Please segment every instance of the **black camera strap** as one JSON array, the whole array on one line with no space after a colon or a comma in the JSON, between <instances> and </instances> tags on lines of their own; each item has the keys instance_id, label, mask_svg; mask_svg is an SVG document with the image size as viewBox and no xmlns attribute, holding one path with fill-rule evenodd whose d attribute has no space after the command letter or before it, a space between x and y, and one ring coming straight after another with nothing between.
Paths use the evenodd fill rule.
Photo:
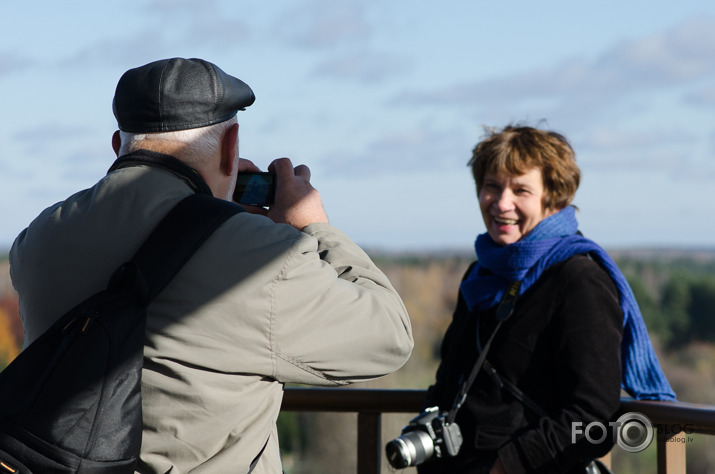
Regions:
<instances>
[{"instance_id":1,"label":"black camera strap","mask_svg":"<svg viewBox=\"0 0 715 474\"><path fill-rule=\"evenodd\" d=\"M496 317L497 323L489 338L480 352L467 380L463 383L447 416L447 423L453 423L457 413L466 399L467 393L477 376L481 367L483 366L492 341L503 323L513 314L522 282L518 281L510 284L504 294L496 310Z\"/></svg>"},{"instance_id":2,"label":"black camera strap","mask_svg":"<svg viewBox=\"0 0 715 474\"><path fill-rule=\"evenodd\" d=\"M501 377L491 363L487 360L484 360L483 367L493 381L500 389L503 388L510 392L514 397L541 417L549 417L548 413L539 405L514 384L507 379Z\"/></svg>"}]
</instances>

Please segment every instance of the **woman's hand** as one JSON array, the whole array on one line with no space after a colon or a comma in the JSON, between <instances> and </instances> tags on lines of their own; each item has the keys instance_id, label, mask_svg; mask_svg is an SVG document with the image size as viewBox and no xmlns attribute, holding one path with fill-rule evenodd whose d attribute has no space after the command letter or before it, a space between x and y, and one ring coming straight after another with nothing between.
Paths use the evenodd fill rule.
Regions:
<instances>
[{"instance_id":1,"label":"woman's hand","mask_svg":"<svg viewBox=\"0 0 715 474\"><path fill-rule=\"evenodd\" d=\"M490 471L490 474L507 474L505 469L499 458L497 458L495 462Z\"/></svg>"}]
</instances>

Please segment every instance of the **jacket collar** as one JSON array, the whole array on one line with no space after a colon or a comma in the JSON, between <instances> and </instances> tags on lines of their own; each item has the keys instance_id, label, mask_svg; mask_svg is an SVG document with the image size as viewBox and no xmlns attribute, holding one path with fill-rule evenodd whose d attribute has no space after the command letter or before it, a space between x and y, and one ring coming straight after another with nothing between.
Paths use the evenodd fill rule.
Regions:
<instances>
[{"instance_id":1,"label":"jacket collar","mask_svg":"<svg viewBox=\"0 0 715 474\"><path fill-rule=\"evenodd\" d=\"M196 170L172 156L143 149L141 149L131 153L120 156L109 169L107 173L120 169L133 166L147 165L147 166L167 169L185 180L190 187L197 193L212 195L211 189Z\"/></svg>"}]
</instances>

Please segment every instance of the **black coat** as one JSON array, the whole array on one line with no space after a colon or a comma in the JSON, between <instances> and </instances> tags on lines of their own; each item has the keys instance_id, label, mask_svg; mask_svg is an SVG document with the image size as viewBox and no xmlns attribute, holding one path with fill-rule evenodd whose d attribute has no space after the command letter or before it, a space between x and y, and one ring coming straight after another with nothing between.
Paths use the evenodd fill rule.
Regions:
<instances>
[{"instance_id":1,"label":"black coat","mask_svg":"<svg viewBox=\"0 0 715 474\"><path fill-rule=\"evenodd\" d=\"M620 404L621 361L620 355L623 315L619 305L619 294L611 278L598 264L585 256L578 255L551 267L517 300L514 313L503 325L495 337L487 358L501 376L515 384L550 415L542 418L497 384L482 369L472 386L456 420L462 431L464 443L457 457L423 464L419 469L419 473L487 473L498 455L509 474L525 472L567 472L579 469L589 461L608 452L615 441L610 435L602 444L592 445L582 435L573 443L572 422L582 422L581 430L594 420L608 426ZM495 326L494 309L470 312L460 294L453 320L444 337L436 382L429 390L426 406L439 405L442 410L450 410L463 379L468 377L478 353L476 344L477 334L483 346ZM590 437L597 438L602 433L595 428Z\"/></svg>"}]
</instances>

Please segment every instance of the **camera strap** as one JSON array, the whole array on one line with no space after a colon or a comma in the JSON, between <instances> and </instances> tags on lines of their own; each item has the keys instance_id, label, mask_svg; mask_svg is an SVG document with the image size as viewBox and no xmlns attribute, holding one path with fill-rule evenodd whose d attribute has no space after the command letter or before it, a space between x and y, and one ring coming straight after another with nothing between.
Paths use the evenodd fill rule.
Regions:
<instances>
[{"instance_id":1,"label":"camera strap","mask_svg":"<svg viewBox=\"0 0 715 474\"><path fill-rule=\"evenodd\" d=\"M522 282L518 281L510 284L504 294L496 310L496 317L497 323L489 338L480 352L467 380L463 383L447 416L447 423L453 423L457 413L466 399L467 393L477 376L481 367L483 366L492 341L503 323L513 314Z\"/></svg>"},{"instance_id":2,"label":"camera strap","mask_svg":"<svg viewBox=\"0 0 715 474\"><path fill-rule=\"evenodd\" d=\"M514 397L541 417L549 417L548 413L539 405L514 384L508 380L499 376L499 374L489 361L485 360L483 366L485 370L493 381L500 389L503 388L510 392Z\"/></svg>"}]
</instances>

